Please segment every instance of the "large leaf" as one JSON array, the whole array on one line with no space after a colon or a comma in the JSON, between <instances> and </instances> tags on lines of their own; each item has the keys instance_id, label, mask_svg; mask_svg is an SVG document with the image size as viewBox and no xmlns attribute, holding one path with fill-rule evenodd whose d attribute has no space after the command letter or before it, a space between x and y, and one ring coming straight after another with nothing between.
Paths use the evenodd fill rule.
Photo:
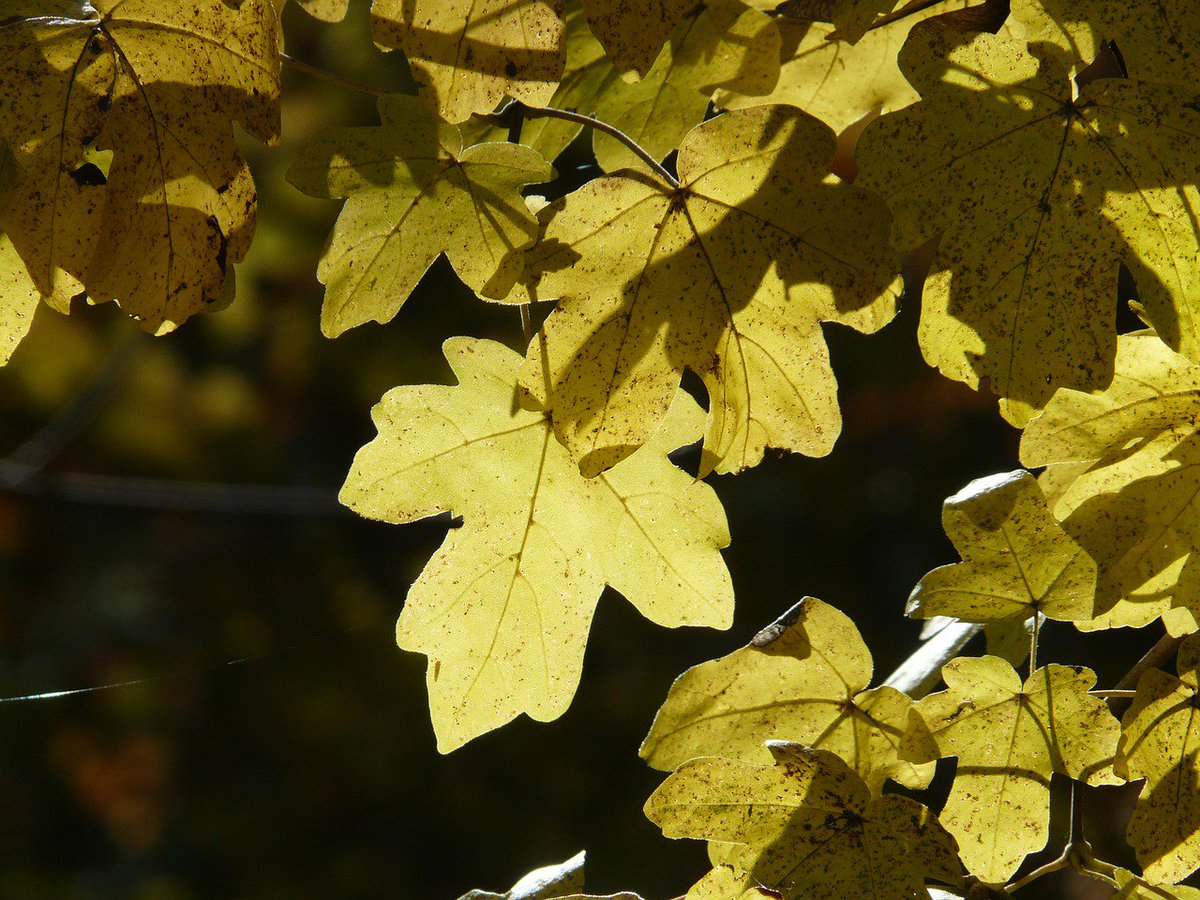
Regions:
<instances>
[{"instance_id":1,"label":"large leaf","mask_svg":"<svg viewBox=\"0 0 1200 900\"><path fill-rule=\"evenodd\" d=\"M873 794L879 794L889 777L912 789L926 787L933 774L933 765L915 766L897 755L911 706L910 698L890 687L867 690L872 674L872 658L852 620L833 607L810 596L754 638L750 645L724 657L691 668L676 680L639 752L651 766L672 771L691 758L712 755L764 763L772 760L766 741L784 740L835 753L858 773Z\"/></svg>"},{"instance_id":2,"label":"large leaf","mask_svg":"<svg viewBox=\"0 0 1200 900\"><path fill-rule=\"evenodd\" d=\"M115 299L150 330L165 331L227 296L229 265L245 257L254 230L256 195L251 175L234 142L234 121L262 140L274 140L279 132L277 28L271 0L248 0L236 5L219 0L166 4L144 0L98 0L91 4L46 3L43 16L11 19L0 26L0 94L11 99L0 105L0 139L8 139L22 175L18 185L0 199L0 225L20 254L39 293L63 311L74 296L85 292L94 303ZM0 0L0 23L28 5Z\"/></svg>"},{"instance_id":3,"label":"large leaf","mask_svg":"<svg viewBox=\"0 0 1200 900\"><path fill-rule=\"evenodd\" d=\"M1092 614L1096 583L1096 563L1063 530L1050 513L1036 479L1027 472L1019 471L976 480L944 503L943 527L965 561L938 568L923 577L910 596L906 614L915 617L948 616L971 622L1023 621L1038 614L1057 620L1088 619Z\"/></svg>"},{"instance_id":4,"label":"large leaf","mask_svg":"<svg viewBox=\"0 0 1200 900\"><path fill-rule=\"evenodd\" d=\"M564 0L374 0L371 11L373 36L381 47L403 49L424 101L446 121L460 123L474 113L489 113L506 95L535 106L543 105L552 95L564 68Z\"/></svg>"},{"instance_id":5,"label":"large leaf","mask_svg":"<svg viewBox=\"0 0 1200 900\"><path fill-rule=\"evenodd\" d=\"M396 629L400 647L427 654L431 711L441 750L450 750L524 712L544 722L563 714L575 692L591 617L604 585L612 585L652 621L665 625L729 626L734 595L719 549L729 542L725 517L712 490L669 463L666 452L697 437L703 415L690 398L680 393L661 431L644 451L599 478L584 479L554 436L545 412L516 405L518 354L490 341L454 338L443 347L459 385L399 387L388 393L372 413L380 435L358 452L340 499L359 514L391 522L409 522L447 510L464 518L463 528L453 529L411 589Z\"/></svg>"},{"instance_id":6,"label":"large leaf","mask_svg":"<svg viewBox=\"0 0 1200 900\"><path fill-rule=\"evenodd\" d=\"M289 179L308 194L348 199L318 269L318 277L327 285L321 325L329 337L370 320L390 321L436 258L444 252L463 281L482 295L504 296L511 288L521 263L513 252L534 243L538 225L520 193L524 185L551 180L553 169L537 152L517 144L491 143L465 147L458 126L435 123L416 99L395 94L379 101L380 127L340 128L320 132L289 172Z\"/></svg>"},{"instance_id":7,"label":"large leaf","mask_svg":"<svg viewBox=\"0 0 1200 900\"><path fill-rule=\"evenodd\" d=\"M864 782L834 754L793 744L772 743L774 766L710 757L687 761L655 791L646 803L646 814L668 837L704 839L737 845L724 865L733 873L715 876L737 891L723 895L736 898L743 889L758 885L791 900L907 900L923 892L926 880L954 884L960 878L954 843L925 806L895 794L872 798Z\"/></svg>"},{"instance_id":8,"label":"large leaf","mask_svg":"<svg viewBox=\"0 0 1200 900\"><path fill-rule=\"evenodd\" d=\"M525 257L531 295L540 299L562 298L529 353L521 384L553 406L555 431L587 475L602 471L634 451L654 432L670 404L685 368L702 376L711 408L700 470L733 472L758 463L768 445L818 456L829 452L841 427L835 385L819 321L841 321L868 332L880 327L894 315L893 262L887 248L888 215L878 199L853 187L823 180L836 145L832 131L805 114L784 108L761 108L724 114L691 131L681 148L678 167L682 184L677 190L634 172L599 178L541 211L542 239ZM519 290L510 299L526 299Z\"/></svg>"},{"instance_id":9,"label":"large leaf","mask_svg":"<svg viewBox=\"0 0 1200 900\"><path fill-rule=\"evenodd\" d=\"M862 183L885 194L896 217L898 244L908 250L942 234L933 271L926 281L919 338L926 358L948 376L978 387L985 378L1010 420L1021 425L1060 388L1101 389L1112 379L1117 281L1122 262L1132 269L1146 313L1166 342L1192 356L1200 354L1196 305L1200 292L1195 188L1184 187L1200 179L1200 116L1169 87L1117 79L1091 81L1076 97L1071 75L1076 62L1050 45L1034 45L1035 57L1020 40L984 34L949 50L944 34L909 41L902 58L906 75L922 94L921 102L869 126L858 149Z\"/></svg>"},{"instance_id":10,"label":"large leaf","mask_svg":"<svg viewBox=\"0 0 1200 900\"><path fill-rule=\"evenodd\" d=\"M644 75L651 67L665 42L687 13L696 6L695 0L586 0L587 20L591 30L604 48L616 71L623 75Z\"/></svg>"},{"instance_id":11,"label":"large leaf","mask_svg":"<svg viewBox=\"0 0 1200 900\"><path fill-rule=\"evenodd\" d=\"M1028 853L1044 847L1048 834L1050 776L1056 772L1091 783L1112 783L1111 764L1121 729L1103 701L1088 694L1096 678L1089 669L1053 665L1037 669L1023 684L1010 664L994 656L954 659L941 670L948 689L916 702L913 731L906 737L911 758L918 763L956 755L959 760L953 786L939 820L958 841L960 857L968 870L986 883L1002 883L1014 873Z\"/></svg>"},{"instance_id":12,"label":"large leaf","mask_svg":"<svg viewBox=\"0 0 1200 900\"><path fill-rule=\"evenodd\" d=\"M1134 700L1122 719L1123 732L1117 756L1117 770L1131 780L1146 779L1129 821L1127 836L1147 877L1152 882L1179 883L1200 866L1200 717L1200 636L1185 639L1177 658L1178 679L1154 668L1141 675Z\"/></svg>"}]
</instances>

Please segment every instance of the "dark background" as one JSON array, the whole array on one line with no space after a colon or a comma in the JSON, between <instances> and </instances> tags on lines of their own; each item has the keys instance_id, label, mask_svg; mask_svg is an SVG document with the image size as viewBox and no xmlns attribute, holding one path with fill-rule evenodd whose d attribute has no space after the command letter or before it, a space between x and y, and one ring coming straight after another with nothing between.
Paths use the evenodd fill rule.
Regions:
<instances>
[{"instance_id":1,"label":"dark background","mask_svg":"<svg viewBox=\"0 0 1200 900\"><path fill-rule=\"evenodd\" d=\"M445 533L445 520L397 527L356 519L334 499L355 450L373 436L369 407L394 384L449 380L439 343L457 333L521 344L517 311L479 302L438 262L392 324L358 328L333 342L320 337L316 261L339 205L305 198L283 180L288 165L319 124L373 122L372 100L287 70L283 142L275 149L245 143L260 189L259 231L232 307L159 340L143 334L114 307L79 309L68 319L44 309L0 382L0 544L0 697L124 682L135 684L74 696L0 703L0 896L19 898L453 898L475 886L504 891L524 871L588 850L592 891L638 890L653 900L680 895L705 869L699 843L666 841L640 812L661 776L641 763L636 750L673 678L690 665L730 652L807 593L847 610L863 629L882 678L914 648L920 627L901 616L907 593L925 570L957 559L940 528L940 501L974 477L1017 467L1017 434L999 419L992 400L939 377L918 356L915 304L873 338L827 327L845 415L845 431L831 458L774 455L750 473L715 479L734 537L726 555L739 600L729 633L659 629L609 591L599 604L577 697L566 717L547 726L522 719L444 758L436 752L423 689L424 659L396 649L392 630L407 588ZM292 7L283 15L290 53L353 78L406 90L403 61L374 51L361 3L342 26L318 26ZM1043 634L1043 659L1091 663L1110 686L1158 633L1082 637L1054 624ZM1107 851L1128 813L1129 789L1106 789L1092 799L1092 834ZM1030 891L1046 897L1056 884L1086 896L1069 875ZM588 162L578 143L560 169Z\"/></svg>"}]
</instances>

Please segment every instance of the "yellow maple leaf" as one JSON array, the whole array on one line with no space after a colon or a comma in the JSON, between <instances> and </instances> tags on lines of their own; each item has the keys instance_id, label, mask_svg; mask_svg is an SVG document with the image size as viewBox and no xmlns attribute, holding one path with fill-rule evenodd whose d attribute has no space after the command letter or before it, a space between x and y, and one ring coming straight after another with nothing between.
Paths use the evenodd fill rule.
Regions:
<instances>
[{"instance_id":1,"label":"yellow maple leaf","mask_svg":"<svg viewBox=\"0 0 1200 900\"><path fill-rule=\"evenodd\" d=\"M6 365L16 348L31 327L40 297L12 243L4 234L0 232L0 365Z\"/></svg>"},{"instance_id":2,"label":"yellow maple leaf","mask_svg":"<svg viewBox=\"0 0 1200 900\"><path fill-rule=\"evenodd\" d=\"M305 10L308 14L321 21L328 22L339 22L343 20L349 8L349 0L296 0L298 6Z\"/></svg>"},{"instance_id":3,"label":"yellow maple leaf","mask_svg":"<svg viewBox=\"0 0 1200 900\"><path fill-rule=\"evenodd\" d=\"M525 185L551 180L554 169L534 150L517 144L491 143L465 147L459 127L435 122L417 99L396 94L379 100L380 127L332 128L318 134L288 173L291 182L313 196L348 198L318 268L318 277L326 286L321 329L331 338L367 321L387 322L395 315L430 265L444 252L465 283L483 296L505 296L519 273L520 261L513 252L533 243L539 229L520 192Z\"/></svg>"},{"instance_id":4,"label":"yellow maple leaf","mask_svg":"<svg viewBox=\"0 0 1200 900\"><path fill-rule=\"evenodd\" d=\"M695 0L586 0L587 21L618 73L626 77L643 76L651 67L665 42L687 13L695 7Z\"/></svg>"},{"instance_id":5,"label":"yellow maple leaf","mask_svg":"<svg viewBox=\"0 0 1200 900\"><path fill-rule=\"evenodd\" d=\"M977 388L985 378L1009 421L1022 425L1060 386L1095 391L1111 381L1115 345L1114 298L1122 262L1134 273L1146 313L1165 341L1193 357L1200 353L1196 297L1200 297L1195 192L1200 156L1200 114L1182 104L1171 87L1119 79L1103 79L1087 84L1076 97L1071 71L1079 62L1052 46L985 34L971 38L914 32L901 57L906 75L923 96L921 102L869 125L859 145L860 182L886 195L895 217L898 245L909 250L942 233L934 267L925 285L919 338L925 357L946 375Z\"/></svg>"},{"instance_id":6,"label":"yellow maple leaf","mask_svg":"<svg viewBox=\"0 0 1200 900\"><path fill-rule=\"evenodd\" d=\"M818 456L829 452L841 427L835 385L819 321L839 321L870 333L894 316L894 261L887 248L888 213L876 197L845 184L823 180L836 140L826 126L795 109L772 107L726 113L692 130L678 156L681 185L676 189L634 171L598 178L540 212L541 240L525 257L529 294L515 290L509 301L562 298L529 351L521 384L553 407L556 433L587 475L605 470L644 443L667 410L685 368L702 377L711 402L700 471L734 472L757 463L768 445Z\"/></svg>"},{"instance_id":7,"label":"yellow maple leaf","mask_svg":"<svg viewBox=\"0 0 1200 900\"><path fill-rule=\"evenodd\" d=\"M1042 413L1030 422L1021 441L1021 460L1027 466L1049 465L1058 483L1052 511L1068 533L1097 561L1099 570L1093 627L1141 626L1178 607L1177 614L1200 612L1195 596L1200 580L1200 559L1193 554L1200 541L1200 447L1194 436L1196 416L1200 415L1200 367L1169 349L1152 332L1122 336L1118 342L1113 383L1106 390L1090 393L1060 389Z\"/></svg>"},{"instance_id":8,"label":"yellow maple leaf","mask_svg":"<svg viewBox=\"0 0 1200 900\"><path fill-rule=\"evenodd\" d=\"M114 299L152 331L168 331L193 314L229 297L231 265L246 256L254 228L256 196L253 181L233 138L234 121L262 140L273 141L279 134L277 24L271 0L248 0L236 5L219 0L200 0L182 5L142 0L98 0L90 4L44 4L41 16L11 19L0 30L0 92L14 99L0 106L0 137L9 140L21 178L0 201L0 223L23 260L39 292L52 306L64 311L72 297L85 291L94 303ZM19 14L28 4L0 2L0 19Z\"/></svg>"},{"instance_id":9,"label":"yellow maple leaf","mask_svg":"<svg viewBox=\"0 0 1200 900\"><path fill-rule=\"evenodd\" d=\"M906 743L909 758L918 763L957 755L959 764L949 797L938 819L959 843L959 854L967 870L986 883L1002 883L1016 871L1027 854L1044 847L1048 834L1050 776L1056 772L1090 783L1113 783L1111 766L1121 727L1102 700L1088 695L1096 675L1086 668L1051 665L1036 670L1023 684L1012 665L994 656L954 659L941 669L948 690L918 700Z\"/></svg>"},{"instance_id":10,"label":"yellow maple leaf","mask_svg":"<svg viewBox=\"0 0 1200 900\"><path fill-rule=\"evenodd\" d=\"M1174 883L1183 880L1200 866L1200 759L1200 645L1200 636L1184 640L1177 657L1178 678L1153 668L1141 675L1133 703L1122 718L1123 732L1117 754L1116 770L1130 780L1146 779L1128 824L1127 837L1149 882Z\"/></svg>"},{"instance_id":11,"label":"yellow maple leaf","mask_svg":"<svg viewBox=\"0 0 1200 900\"><path fill-rule=\"evenodd\" d=\"M403 50L423 99L440 117L451 123L460 123L474 113L490 113L506 95L534 106L542 106L552 96L564 69L564 0L374 0L371 11L372 30L376 43L383 48Z\"/></svg>"},{"instance_id":12,"label":"yellow maple leaf","mask_svg":"<svg viewBox=\"0 0 1200 900\"><path fill-rule=\"evenodd\" d=\"M410 590L396 630L400 647L427 655L431 714L443 753L524 713L545 722L562 715L575 692L592 612L606 583L616 589L652 621L671 627L686 624L728 628L734 596L719 550L730 540L723 512L712 489L670 464L665 453L696 438L703 416L693 400L680 393L663 427L644 451L596 479L584 479L553 436L546 413L516 404L518 354L491 341L454 337L443 348L460 384L399 387L388 393L372 413L380 435L359 451L340 496L343 503L364 516L394 523L414 521L447 510L463 517L464 527L452 530Z\"/></svg>"},{"instance_id":13,"label":"yellow maple leaf","mask_svg":"<svg viewBox=\"0 0 1200 900\"><path fill-rule=\"evenodd\" d=\"M961 879L953 840L924 805L896 794L873 798L857 774L834 754L781 742L771 742L774 766L714 757L688 760L659 787L646 802L645 813L668 837L707 839L733 845L723 865L733 872L713 876L731 890L718 895L704 889L691 897L734 897L755 884L789 899L838 900L851 897L873 900L905 900L923 894L926 880L956 885Z\"/></svg>"},{"instance_id":14,"label":"yellow maple leaf","mask_svg":"<svg viewBox=\"0 0 1200 900\"><path fill-rule=\"evenodd\" d=\"M1036 479L1029 472L1019 471L978 479L944 502L943 527L965 561L933 570L921 579L909 598L906 614L913 617L949 616L969 622L997 622L1012 619L1023 621L1036 614L1063 621L1091 618L1096 586L1096 565L1080 545L1070 538L1052 516Z\"/></svg>"},{"instance_id":15,"label":"yellow maple leaf","mask_svg":"<svg viewBox=\"0 0 1200 900\"><path fill-rule=\"evenodd\" d=\"M809 596L754 638L750 645L722 658L691 668L675 681L639 753L654 768L673 771L689 758L715 756L769 763L772 759L765 742L782 739L835 753L857 772L872 793L878 795L889 777L914 790L927 786L933 774L933 765L916 766L898 756L911 704L907 696L888 686L867 690L873 667L871 655L853 622L837 609Z\"/></svg>"}]
</instances>

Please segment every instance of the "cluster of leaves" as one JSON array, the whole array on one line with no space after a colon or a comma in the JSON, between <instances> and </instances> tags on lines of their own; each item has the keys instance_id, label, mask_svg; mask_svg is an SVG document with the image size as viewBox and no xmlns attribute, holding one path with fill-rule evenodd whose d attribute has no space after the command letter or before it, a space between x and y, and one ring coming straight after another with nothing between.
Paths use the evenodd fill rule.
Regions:
<instances>
[{"instance_id":1,"label":"cluster of leaves","mask_svg":"<svg viewBox=\"0 0 1200 900\"><path fill-rule=\"evenodd\" d=\"M1139 877L1096 859L1076 832L1060 860L1127 897L1192 897L1178 883L1200 867L1200 748L1191 728L1200 690L1200 636L1183 640L1176 677L1149 667L1120 721L1088 668L1037 664L1038 635L1046 619L1088 630L1162 623L1175 636L1195 632L1200 614L1200 442L1199 112L1194 96L1200 11L1179 0L1132 12L1101 0L897 3L886 0L583 0L373 0L374 40L405 55L420 91L380 97L378 125L322 131L292 165L290 180L304 193L345 201L317 274L326 289L320 327L330 338L370 321L388 323L440 255L482 300L519 307L528 340L523 354L492 341L458 336L443 347L458 384L395 387L373 411L379 434L355 458L340 499L362 515L398 524L445 512L462 517L411 589L396 629L399 646L428 656L427 685L439 747L446 752L524 713L543 721L562 715L577 688L592 611L607 585L660 625L730 626L733 609L724 512L703 476L752 468L771 450L829 454L842 425L822 322L874 333L896 315L906 253L931 253L918 338L926 359L949 377L992 392L1022 436L1022 470L975 482L946 502L944 524L963 561L928 573L910 595L908 615L985 624L995 654L947 660L938 694L871 685L873 662L852 621L809 597L739 651L689 670L674 685L641 751L650 765L672 772L645 807L667 836L708 840L712 865L689 898L905 898L1027 884L1017 871L1047 840L1052 775L1083 787L1145 779L1127 833L1143 873ZM278 137L280 32L269 0L199 0L171 9L143 0L0 3L0 353L11 354L40 300L64 313L74 300L115 301L157 334L228 300L254 228L254 182L232 139L234 122L266 142ZM552 164L590 125L596 177L565 193ZM512 899L579 896L574 863L515 886ZM886 788L927 789L938 760L960 763L940 813ZM1147 330L1117 336L1117 296L1130 294ZM297 0L314 17L340 20L349 0ZM699 440L698 475L683 471L670 454ZM701 378L708 410L679 386L687 370ZM862 131L853 166L834 162Z\"/></svg>"}]
</instances>

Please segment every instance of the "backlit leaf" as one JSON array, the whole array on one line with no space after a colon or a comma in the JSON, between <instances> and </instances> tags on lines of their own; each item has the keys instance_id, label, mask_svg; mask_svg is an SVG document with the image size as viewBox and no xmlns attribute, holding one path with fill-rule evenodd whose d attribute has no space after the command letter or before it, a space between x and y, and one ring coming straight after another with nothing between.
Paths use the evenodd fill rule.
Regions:
<instances>
[{"instance_id":1,"label":"backlit leaf","mask_svg":"<svg viewBox=\"0 0 1200 900\"><path fill-rule=\"evenodd\" d=\"M912 701L905 695L888 686L867 690L872 674L872 658L852 620L834 608L810 596L754 638L750 645L724 657L689 669L675 681L639 753L657 769L674 770L690 758L713 755L766 763L772 760L765 741L783 740L833 752L857 771L873 794L878 794L889 777L912 789L926 787L933 774L933 765L915 766L897 756Z\"/></svg>"},{"instance_id":2,"label":"backlit leaf","mask_svg":"<svg viewBox=\"0 0 1200 900\"><path fill-rule=\"evenodd\" d=\"M1185 886L1155 885L1135 876L1126 869L1118 869L1114 875L1120 889L1112 900L1200 900L1200 889Z\"/></svg>"},{"instance_id":3,"label":"backlit leaf","mask_svg":"<svg viewBox=\"0 0 1200 900\"><path fill-rule=\"evenodd\" d=\"M296 0L297 4L310 15L319 20L326 22L340 22L345 16L349 7L349 0Z\"/></svg>"},{"instance_id":4,"label":"backlit leaf","mask_svg":"<svg viewBox=\"0 0 1200 900\"><path fill-rule=\"evenodd\" d=\"M1050 513L1036 479L1027 472L1019 471L976 480L945 502L943 509L943 527L965 562L938 568L923 577L910 596L906 614L920 619L940 615L973 622L994 622L1016 619L1022 622L1038 613L1057 620L1087 619L1091 617L1096 585L1096 564L1063 530Z\"/></svg>"},{"instance_id":5,"label":"backlit leaf","mask_svg":"<svg viewBox=\"0 0 1200 900\"><path fill-rule=\"evenodd\" d=\"M556 433L587 475L605 470L645 442L667 410L685 368L703 378L711 406L700 471L734 472L757 463L768 445L818 456L829 452L840 428L835 383L819 321L841 321L868 333L882 326L894 315L893 264L887 245L888 213L874 197L851 186L823 180L836 143L827 127L798 111L779 107L729 112L694 129L682 145L678 165L682 185L677 191L647 176L626 172L594 180L540 212L541 241L525 256L531 294L540 299L562 298L529 352L521 383L537 397L550 397ZM526 299L517 290L509 300Z\"/></svg>"},{"instance_id":6,"label":"backlit leaf","mask_svg":"<svg viewBox=\"0 0 1200 900\"><path fill-rule=\"evenodd\" d=\"M898 245L909 250L942 233L933 270L925 285L919 338L926 358L947 376L978 387L985 378L1008 419L1021 425L1061 386L1084 390L1101 389L1111 381L1115 340L1114 315L1118 275L1122 261L1133 271L1146 312L1165 341L1193 357L1200 351L1195 305L1200 297L1195 184L1200 176L1200 116L1169 87L1112 78L1090 82L1076 96L1071 74L1077 62L1048 44L1034 45L1035 57L1020 40L984 34L949 50L944 35L914 34L901 57L906 74L923 96L921 102L870 125L859 144L860 182L885 194L896 217Z\"/></svg>"},{"instance_id":7,"label":"backlit leaf","mask_svg":"<svg viewBox=\"0 0 1200 900\"><path fill-rule=\"evenodd\" d=\"M534 106L542 106L552 95L564 68L564 0L374 0L371 11L373 35L380 47L403 50L424 101L446 121L458 124L474 113L490 113L506 95Z\"/></svg>"},{"instance_id":8,"label":"backlit leaf","mask_svg":"<svg viewBox=\"0 0 1200 900\"><path fill-rule=\"evenodd\" d=\"M663 45L686 14L696 6L695 0L586 0L587 21L592 32L600 42L618 73L641 76L649 71Z\"/></svg>"},{"instance_id":9,"label":"backlit leaf","mask_svg":"<svg viewBox=\"0 0 1200 900\"><path fill-rule=\"evenodd\" d=\"M85 291L94 303L115 299L150 330L164 332L212 304L227 299L229 265L245 257L254 230L256 195L251 175L234 142L233 121L264 141L276 139L279 129L279 83L275 11L270 0L248 0L236 5L218 0L201 0L181 5L139 0L98 0L91 4L46 3L42 17L12 20L0 28L0 94L11 99L0 106L0 139L8 139L22 178L0 201L0 224L24 261L38 291L54 306L64 311L72 297ZM0 1L0 20L20 12L23 4Z\"/></svg>"},{"instance_id":10,"label":"backlit leaf","mask_svg":"<svg viewBox=\"0 0 1200 900\"><path fill-rule=\"evenodd\" d=\"M444 753L524 712L543 722L563 714L577 685L588 630L598 597L606 584L618 590L647 617L664 626L703 625L724 628L730 624L734 596L719 549L729 542L724 513L711 489L670 464L665 453L697 437L703 415L689 397L680 393L662 429L642 452L602 476L585 480L553 435L545 413L516 405L518 354L496 343L456 337L443 346L459 385L399 387L388 393L372 413L380 435L359 451L341 494L343 503L365 516L399 524L447 511L463 516L464 526L452 530L411 589L396 629L399 646L429 656L427 678L433 722Z\"/></svg>"},{"instance_id":11,"label":"backlit leaf","mask_svg":"<svg viewBox=\"0 0 1200 900\"><path fill-rule=\"evenodd\" d=\"M1117 770L1131 780L1146 779L1129 821L1127 837L1148 880L1157 883L1179 882L1200 867L1200 731L1200 674L1200 637L1189 637L1182 645L1177 658L1178 679L1154 668L1146 671L1139 681L1135 698L1122 719L1123 732L1117 755Z\"/></svg>"},{"instance_id":12,"label":"backlit leaf","mask_svg":"<svg viewBox=\"0 0 1200 900\"><path fill-rule=\"evenodd\" d=\"M949 690L925 697L914 705L913 729L906 738L910 758L919 763L954 756L959 760L953 786L939 820L958 841L960 857L968 871L988 883L1002 883L1014 873L1028 853L1044 847L1048 834L1050 776L1056 772L1091 783L1112 783L1111 763L1121 728L1102 700L1088 695L1096 675L1085 668L1051 665L1038 669L1023 683L1010 664L993 656L954 659L941 670Z\"/></svg>"},{"instance_id":13,"label":"backlit leaf","mask_svg":"<svg viewBox=\"0 0 1200 900\"><path fill-rule=\"evenodd\" d=\"M459 128L433 121L416 99L395 94L379 101L381 126L331 129L319 133L289 172L289 179L308 194L348 199L317 272L326 287L321 327L331 337L370 320L390 321L436 258L444 252L464 282L482 295L505 296L519 273L520 260L512 253L533 243L538 225L520 193L524 185L551 180L553 169L539 154L525 146L491 142L465 147Z\"/></svg>"},{"instance_id":14,"label":"backlit leaf","mask_svg":"<svg viewBox=\"0 0 1200 900\"><path fill-rule=\"evenodd\" d=\"M668 837L704 839L739 845L727 863L740 890L758 885L792 900L906 900L921 893L927 880L953 884L960 878L953 841L926 807L895 794L872 798L864 782L834 754L793 744L773 743L774 766L710 757L687 761L656 790L646 803L646 814Z\"/></svg>"},{"instance_id":15,"label":"backlit leaf","mask_svg":"<svg viewBox=\"0 0 1200 900\"><path fill-rule=\"evenodd\" d=\"M0 232L0 365L6 364L31 326L40 297L12 243L4 234Z\"/></svg>"}]
</instances>

